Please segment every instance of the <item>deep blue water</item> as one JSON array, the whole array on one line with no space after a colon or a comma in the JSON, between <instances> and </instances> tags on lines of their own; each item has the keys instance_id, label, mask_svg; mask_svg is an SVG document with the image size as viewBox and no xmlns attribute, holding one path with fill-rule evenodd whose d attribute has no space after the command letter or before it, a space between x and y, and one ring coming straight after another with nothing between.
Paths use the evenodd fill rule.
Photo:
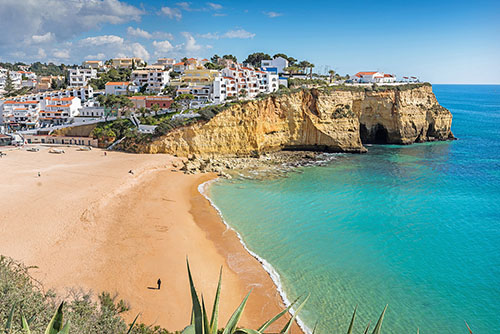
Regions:
<instances>
[{"instance_id":1,"label":"deep blue water","mask_svg":"<svg viewBox=\"0 0 500 334\"><path fill-rule=\"evenodd\" d=\"M369 153L362 155L339 154L327 167L307 167L282 178L269 181L247 180L220 181L211 186L209 195L222 212L225 220L240 233L248 247L271 264L280 275L283 288L290 299L311 292L311 297L300 317L309 328L319 321L318 333L346 332L353 309L358 303L358 316L355 331L362 332L368 321L372 320L372 328L385 304L389 304L383 327L383 333L415 333L418 326L421 333L438 333L447 334L468 333L464 321L468 322L475 334L500 333L500 86L434 85L433 89L439 102L453 113L453 131L458 141L397 146L370 146Z\"/></svg>"}]
</instances>

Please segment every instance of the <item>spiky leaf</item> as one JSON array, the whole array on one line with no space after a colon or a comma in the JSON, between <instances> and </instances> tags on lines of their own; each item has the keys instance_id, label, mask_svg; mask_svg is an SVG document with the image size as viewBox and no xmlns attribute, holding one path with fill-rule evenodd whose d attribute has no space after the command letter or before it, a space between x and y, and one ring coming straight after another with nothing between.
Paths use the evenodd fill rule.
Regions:
<instances>
[{"instance_id":1,"label":"spiky leaf","mask_svg":"<svg viewBox=\"0 0 500 334\"><path fill-rule=\"evenodd\" d=\"M474 334L473 333L466 321L465 322L465 323L470 334Z\"/></svg>"},{"instance_id":2,"label":"spiky leaf","mask_svg":"<svg viewBox=\"0 0 500 334\"><path fill-rule=\"evenodd\" d=\"M222 266L220 269L219 279L217 289L213 306L211 319L210 324L210 334L217 334L218 326L219 307L220 299L221 286L222 272Z\"/></svg>"},{"instance_id":3,"label":"spiky leaf","mask_svg":"<svg viewBox=\"0 0 500 334\"><path fill-rule=\"evenodd\" d=\"M251 290L246 296L238 307L232 315L227 324L223 332L223 334L233 334L235 331L237 324L241 317L246 304L248 299L251 292Z\"/></svg>"},{"instance_id":4,"label":"spiky leaf","mask_svg":"<svg viewBox=\"0 0 500 334\"><path fill-rule=\"evenodd\" d=\"M58 334L61 330L63 326L63 308L64 302L61 302L61 303L48 325L46 329L45 334Z\"/></svg>"},{"instance_id":5,"label":"spiky leaf","mask_svg":"<svg viewBox=\"0 0 500 334\"><path fill-rule=\"evenodd\" d=\"M352 318L348 329L347 334L352 334L353 327L355 319L357 308L357 304L354 310Z\"/></svg>"},{"instance_id":6,"label":"spiky leaf","mask_svg":"<svg viewBox=\"0 0 500 334\"><path fill-rule=\"evenodd\" d=\"M294 321L298 315L298 314L305 304L309 298L309 294L305 299L299 306L295 311L294 314L281 331L280 334L287 334L289 331Z\"/></svg>"},{"instance_id":7,"label":"spiky leaf","mask_svg":"<svg viewBox=\"0 0 500 334\"><path fill-rule=\"evenodd\" d=\"M194 284L191 273L188 260L186 259L187 263L187 267L190 286L192 301L193 325L194 323L195 334L203 334L203 324L201 307L199 299L197 293L195 289Z\"/></svg>"},{"instance_id":8,"label":"spiky leaf","mask_svg":"<svg viewBox=\"0 0 500 334\"><path fill-rule=\"evenodd\" d=\"M202 298L202 308L203 322L203 326L204 334L208 334L210 333L210 329L207 312L206 310L203 295Z\"/></svg>"},{"instance_id":9,"label":"spiky leaf","mask_svg":"<svg viewBox=\"0 0 500 334\"><path fill-rule=\"evenodd\" d=\"M372 333L373 334L380 334L380 332L383 320L386 310L388 306L389 305L386 305L382 313L379 318L375 327Z\"/></svg>"},{"instance_id":10,"label":"spiky leaf","mask_svg":"<svg viewBox=\"0 0 500 334\"><path fill-rule=\"evenodd\" d=\"M140 314L141 313L137 314L130 326L127 332L127 334L130 334Z\"/></svg>"},{"instance_id":11,"label":"spiky leaf","mask_svg":"<svg viewBox=\"0 0 500 334\"><path fill-rule=\"evenodd\" d=\"M363 334L367 334L371 323L371 321L369 321L369 323L367 325Z\"/></svg>"},{"instance_id":12,"label":"spiky leaf","mask_svg":"<svg viewBox=\"0 0 500 334\"><path fill-rule=\"evenodd\" d=\"M256 330L245 328L240 328L242 329L238 329L233 333L236 334L262 334L262 333Z\"/></svg>"},{"instance_id":13,"label":"spiky leaf","mask_svg":"<svg viewBox=\"0 0 500 334\"><path fill-rule=\"evenodd\" d=\"M273 323L280 318L289 311L298 300L300 297L293 302L285 309L269 320L259 327L258 330L259 332L263 332Z\"/></svg>"},{"instance_id":14,"label":"spiky leaf","mask_svg":"<svg viewBox=\"0 0 500 334\"><path fill-rule=\"evenodd\" d=\"M58 333L59 334L69 334L70 324L70 320L68 320L64 326Z\"/></svg>"},{"instance_id":15,"label":"spiky leaf","mask_svg":"<svg viewBox=\"0 0 500 334\"><path fill-rule=\"evenodd\" d=\"M186 327L182 330L182 332L180 333L185 334L195 334L195 329L194 325L190 325Z\"/></svg>"},{"instance_id":16,"label":"spiky leaf","mask_svg":"<svg viewBox=\"0 0 500 334\"><path fill-rule=\"evenodd\" d=\"M12 306L7 319L4 332L6 333L4 334L9 334L11 331L11 327L14 314L16 304L15 302Z\"/></svg>"},{"instance_id":17,"label":"spiky leaf","mask_svg":"<svg viewBox=\"0 0 500 334\"><path fill-rule=\"evenodd\" d=\"M21 320L22 328L25 334L29 334L31 333L30 330L28 323L24 315L24 314L21 313Z\"/></svg>"}]
</instances>

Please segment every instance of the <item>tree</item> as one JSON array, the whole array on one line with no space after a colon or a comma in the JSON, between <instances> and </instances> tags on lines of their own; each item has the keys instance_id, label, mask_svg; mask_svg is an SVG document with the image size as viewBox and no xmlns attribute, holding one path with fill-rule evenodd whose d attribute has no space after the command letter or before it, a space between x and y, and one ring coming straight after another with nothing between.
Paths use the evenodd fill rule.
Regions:
<instances>
[{"instance_id":1,"label":"tree","mask_svg":"<svg viewBox=\"0 0 500 334\"><path fill-rule=\"evenodd\" d=\"M157 114L160 109L160 108L159 104L153 104L153 107L152 105L151 109L154 113L156 116Z\"/></svg>"},{"instance_id":2,"label":"tree","mask_svg":"<svg viewBox=\"0 0 500 334\"><path fill-rule=\"evenodd\" d=\"M195 98L194 95L190 94L179 94L175 99L175 101L178 101L187 108L189 108L190 102Z\"/></svg>"},{"instance_id":3,"label":"tree","mask_svg":"<svg viewBox=\"0 0 500 334\"><path fill-rule=\"evenodd\" d=\"M224 68L224 66L216 64L217 63L208 62L204 64L204 67L207 69L215 70L219 70Z\"/></svg>"},{"instance_id":4,"label":"tree","mask_svg":"<svg viewBox=\"0 0 500 334\"><path fill-rule=\"evenodd\" d=\"M163 90L163 94L170 96L173 96L175 94L176 88L177 87L172 86L168 86L170 85L166 86Z\"/></svg>"},{"instance_id":5,"label":"tree","mask_svg":"<svg viewBox=\"0 0 500 334\"><path fill-rule=\"evenodd\" d=\"M181 62L186 63L188 59L187 57L183 57L181 60Z\"/></svg>"},{"instance_id":6,"label":"tree","mask_svg":"<svg viewBox=\"0 0 500 334\"><path fill-rule=\"evenodd\" d=\"M246 90L245 89L241 89L238 96L241 97L246 97L248 94Z\"/></svg>"},{"instance_id":7,"label":"tree","mask_svg":"<svg viewBox=\"0 0 500 334\"><path fill-rule=\"evenodd\" d=\"M219 59L221 58L216 54L210 58L211 62L215 64L217 64Z\"/></svg>"},{"instance_id":8,"label":"tree","mask_svg":"<svg viewBox=\"0 0 500 334\"><path fill-rule=\"evenodd\" d=\"M10 71L7 71L6 81L5 82L4 89L6 92L5 96L11 96L13 93L15 89L13 82L13 81L10 75Z\"/></svg>"},{"instance_id":9,"label":"tree","mask_svg":"<svg viewBox=\"0 0 500 334\"><path fill-rule=\"evenodd\" d=\"M170 106L171 109L175 110L175 112L178 112L181 108L182 107L180 103L176 102L173 102Z\"/></svg>"},{"instance_id":10,"label":"tree","mask_svg":"<svg viewBox=\"0 0 500 334\"><path fill-rule=\"evenodd\" d=\"M244 63L249 64L250 64L255 67L260 67L261 65L261 61L264 60L272 60L271 56L268 54L261 52L256 52L258 53L253 53L249 55L248 56Z\"/></svg>"},{"instance_id":11,"label":"tree","mask_svg":"<svg viewBox=\"0 0 500 334\"><path fill-rule=\"evenodd\" d=\"M290 57L285 54L281 53L278 53L273 56L273 59L279 57L281 57L285 59L289 62L289 66L293 66L297 61L297 59Z\"/></svg>"},{"instance_id":12,"label":"tree","mask_svg":"<svg viewBox=\"0 0 500 334\"><path fill-rule=\"evenodd\" d=\"M335 75L335 71L334 70L330 70L328 71L329 75L330 83L332 83L334 75Z\"/></svg>"},{"instance_id":13,"label":"tree","mask_svg":"<svg viewBox=\"0 0 500 334\"><path fill-rule=\"evenodd\" d=\"M237 58L235 56L231 55L225 55L221 58L225 59L229 59L236 63L237 63Z\"/></svg>"}]
</instances>

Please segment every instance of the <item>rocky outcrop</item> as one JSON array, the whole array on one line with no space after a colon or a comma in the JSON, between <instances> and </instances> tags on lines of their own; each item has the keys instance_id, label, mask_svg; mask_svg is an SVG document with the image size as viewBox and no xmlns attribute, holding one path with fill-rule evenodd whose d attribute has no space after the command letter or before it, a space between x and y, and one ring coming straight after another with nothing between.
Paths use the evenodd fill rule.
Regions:
<instances>
[{"instance_id":1,"label":"rocky outcrop","mask_svg":"<svg viewBox=\"0 0 500 334\"><path fill-rule=\"evenodd\" d=\"M410 144L416 142L453 139L451 131L452 115L448 110L439 105L429 84L420 86L367 90L358 88L346 88L342 89L328 88L304 90L288 94L276 95L263 99L234 104L218 114L210 120L174 130L166 135L140 147L140 151L147 153L167 153L185 156L191 154L206 155L230 155L249 156L265 152L284 150L300 150L334 152L365 152L364 143Z\"/></svg>"}]
</instances>

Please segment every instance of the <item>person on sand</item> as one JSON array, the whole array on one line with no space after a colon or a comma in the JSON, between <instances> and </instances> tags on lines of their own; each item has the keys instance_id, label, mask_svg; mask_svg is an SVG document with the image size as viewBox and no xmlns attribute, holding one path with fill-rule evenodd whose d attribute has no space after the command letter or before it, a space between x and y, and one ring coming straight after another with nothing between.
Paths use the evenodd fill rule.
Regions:
<instances>
[{"instance_id":1,"label":"person on sand","mask_svg":"<svg viewBox=\"0 0 500 334\"><path fill-rule=\"evenodd\" d=\"M132 174L133 176L134 174L135 173L131 170L130 169L128 173Z\"/></svg>"},{"instance_id":2,"label":"person on sand","mask_svg":"<svg viewBox=\"0 0 500 334\"><path fill-rule=\"evenodd\" d=\"M159 291L161 287L161 282L162 284L160 277L157 282L158 288Z\"/></svg>"},{"instance_id":3,"label":"person on sand","mask_svg":"<svg viewBox=\"0 0 500 334\"><path fill-rule=\"evenodd\" d=\"M107 152L104 152L104 156L107 156Z\"/></svg>"},{"instance_id":4,"label":"person on sand","mask_svg":"<svg viewBox=\"0 0 500 334\"><path fill-rule=\"evenodd\" d=\"M38 177L41 177L41 173L39 171L38 173Z\"/></svg>"}]
</instances>

